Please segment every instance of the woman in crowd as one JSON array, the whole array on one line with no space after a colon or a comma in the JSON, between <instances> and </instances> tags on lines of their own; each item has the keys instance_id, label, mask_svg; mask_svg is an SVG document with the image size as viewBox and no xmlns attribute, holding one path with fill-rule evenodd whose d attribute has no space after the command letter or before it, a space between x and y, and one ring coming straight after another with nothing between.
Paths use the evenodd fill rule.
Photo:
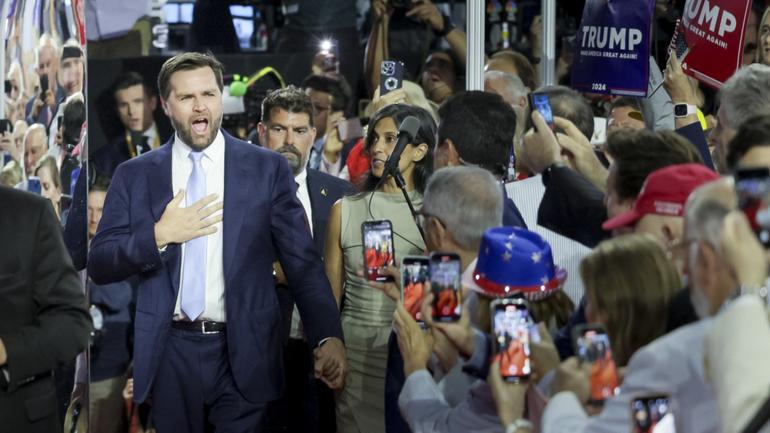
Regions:
<instances>
[{"instance_id":1,"label":"woman in crowd","mask_svg":"<svg viewBox=\"0 0 770 433\"><path fill-rule=\"evenodd\" d=\"M759 48L757 52L757 61L765 65L770 65L770 7L768 7L763 14L759 27L758 36L758 42Z\"/></svg>"},{"instance_id":2,"label":"woman in crowd","mask_svg":"<svg viewBox=\"0 0 770 433\"><path fill-rule=\"evenodd\" d=\"M34 170L34 175L39 178L41 187L41 195L51 202L58 218L61 219L60 204L62 191L61 186L61 182L58 167L57 169L56 161L53 156L47 155L39 161Z\"/></svg>"},{"instance_id":3,"label":"woman in crowd","mask_svg":"<svg viewBox=\"0 0 770 433\"><path fill-rule=\"evenodd\" d=\"M589 321L603 324L607 329L614 358L618 366L625 366L635 351L664 334L669 302L672 296L682 288L682 282L675 268L658 242L649 235L632 234L617 237L603 242L581 262L581 275L585 284L587 303L586 315Z\"/></svg>"},{"instance_id":4,"label":"woman in crowd","mask_svg":"<svg viewBox=\"0 0 770 433\"><path fill-rule=\"evenodd\" d=\"M409 196L416 209L420 207L424 188L433 166L432 150L436 140L436 126L430 114L423 109L402 104L394 104L379 110L371 119L363 147L370 157L371 163L360 194L337 201L331 212L325 250L326 271L336 298L341 305L341 318L350 369L344 389L337 397L337 424L339 433L358 432L377 433L384 432L384 389L388 338L390 333L395 303L379 290L372 287L358 273L364 269L364 257L361 226L364 221L391 220L396 261L407 255L423 254L425 246L402 193L391 176L383 178L385 163L393 151L397 141L398 127L407 116L415 116L421 124L413 143L408 144L402 153L398 166L405 181Z\"/></svg>"}]
</instances>

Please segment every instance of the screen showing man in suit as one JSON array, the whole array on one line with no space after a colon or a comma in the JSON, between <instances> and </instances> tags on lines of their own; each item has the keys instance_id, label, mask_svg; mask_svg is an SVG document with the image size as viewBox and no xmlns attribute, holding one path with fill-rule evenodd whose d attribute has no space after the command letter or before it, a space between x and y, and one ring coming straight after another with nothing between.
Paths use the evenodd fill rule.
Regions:
<instances>
[{"instance_id":1,"label":"screen showing man in suit","mask_svg":"<svg viewBox=\"0 0 770 433\"><path fill-rule=\"evenodd\" d=\"M168 144L119 165L105 201L102 219L90 249L88 268L94 282L103 284L138 275L134 355L134 400L139 403L152 397L154 425L159 433L176 431L203 432L208 424L218 430L261 431L266 403L280 397L283 386L280 340L276 331L281 319L272 274L272 264L278 259L286 269L289 284L306 327L307 338L315 356L314 374L335 389L343 384L347 368L338 311L309 231L286 160L281 156L239 140L220 130L222 119L223 66L212 55L182 53L164 62L158 80L162 106L177 133Z\"/></svg>"}]
</instances>

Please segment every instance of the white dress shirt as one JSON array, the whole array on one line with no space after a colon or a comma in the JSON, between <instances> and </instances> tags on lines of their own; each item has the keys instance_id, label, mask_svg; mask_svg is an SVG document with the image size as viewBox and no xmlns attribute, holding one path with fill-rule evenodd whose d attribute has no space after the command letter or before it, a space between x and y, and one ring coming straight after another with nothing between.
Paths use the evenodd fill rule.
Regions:
<instances>
[{"instance_id":1,"label":"white dress shirt","mask_svg":"<svg viewBox=\"0 0 770 433\"><path fill-rule=\"evenodd\" d=\"M541 176L537 175L526 179L505 184L507 195L515 201L529 230L538 234L546 240L551 247L554 264L567 270L568 277L564 285L563 290L576 305L584 294L584 288L579 272L580 261L590 253L591 249L581 244L537 224L537 216L539 207L545 191Z\"/></svg>"},{"instance_id":2,"label":"white dress shirt","mask_svg":"<svg viewBox=\"0 0 770 433\"><path fill-rule=\"evenodd\" d=\"M223 259L223 222L215 224L217 231L207 237L207 254L205 296L205 308L199 320L226 321L225 308L225 285ZM204 155L201 161L206 180L206 194L216 193L219 197L216 201L222 201L224 197L225 163L225 144L224 137L220 130L211 145L203 151ZM188 156L193 150L175 134L172 152L172 183L174 196L182 189L186 189L188 179L192 171L192 161ZM185 243L181 245L181 251L182 259L180 267L180 287L176 302L174 318L186 318L180 307L181 283L183 279ZM184 205L189 206L191 202Z\"/></svg>"}]
</instances>

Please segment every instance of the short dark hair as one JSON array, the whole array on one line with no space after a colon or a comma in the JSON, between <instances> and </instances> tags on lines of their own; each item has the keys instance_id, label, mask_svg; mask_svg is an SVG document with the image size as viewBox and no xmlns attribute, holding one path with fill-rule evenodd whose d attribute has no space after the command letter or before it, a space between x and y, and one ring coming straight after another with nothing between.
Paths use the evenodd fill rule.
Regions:
<instances>
[{"instance_id":1,"label":"short dark hair","mask_svg":"<svg viewBox=\"0 0 770 433\"><path fill-rule=\"evenodd\" d=\"M750 118L742 123L734 137L727 146L727 153L726 157L728 170L735 170L739 160L754 147L770 146L770 115L759 115Z\"/></svg>"},{"instance_id":2,"label":"short dark hair","mask_svg":"<svg viewBox=\"0 0 770 433\"><path fill-rule=\"evenodd\" d=\"M107 192L110 184L111 180L110 176L105 173L99 172L94 173L94 179L91 183L89 190L91 192L96 191Z\"/></svg>"},{"instance_id":3,"label":"short dark hair","mask_svg":"<svg viewBox=\"0 0 770 433\"><path fill-rule=\"evenodd\" d=\"M375 113L370 119L364 141L364 150L368 154L374 143L374 131L378 122L386 118L391 118L398 127L407 116L414 116L419 120L420 125L413 144L426 144L428 149L423 159L416 163L413 173L413 185L420 193L424 192L428 179L432 173L433 167L433 156L436 140L436 125L430 113L422 108L404 104L393 104L384 107ZM360 189L363 192L373 191L381 179L372 176L370 169L364 179Z\"/></svg>"},{"instance_id":4,"label":"short dark hair","mask_svg":"<svg viewBox=\"0 0 770 433\"><path fill-rule=\"evenodd\" d=\"M149 95L149 89L145 82L143 78L139 73L132 71L128 71L119 75L114 82L112 88L112 92L114 96L118 91L120 91L136 85L142 85L145 93Z\"/></svg>"},{"instance_id":5,"label":"short dark hair","mask_svg":"<svg viewBox=\"0 0 770 433\"><path fill-rule=\"evenodd\" d=\"M539 88L537 91L548 94L552 110L554 116L562 117L570 121L589 139L593 136L594 128L594 118L593 111L588 103L578 92L568 87L560 85L552 85Z\"/></svg>"},{"instance_id":6,"label":"short dark hair","mask_svg":"<svg viewBox=\"0 0 770 433\"><path fill-rule=\"evenodd\" d=\"M208 67L211 68L214 74L220 91L223 91L223 78L224 66L210 53L186 52L170 58L164 62L158 75L158 87L160 95L164 99L168 98L170 91L169 83L172 75L177 72Z\"/></svg>"},{"instance_id":7,"label":"short dark hair","mask_svg":"<svg viewBox=\"0 0 770 433\"><path fill-rule=\"evenodd\" d=\"M533 92L537 87L535 70L531 62L522 54L511 50L505 50L494 53L489 59L501 59L510 63L515 67L519 77L526 87L527 86Z\"/></svg>"},{"instance_id":8,"label":"short dark hair","mask_svg":"<svg viewBox=\"0 0 770 433\"><path fill-rule=\"evenodd\" d=\"M627 97L620 97L615 100L611 103L609 111L611 112L614 108L628 107L641 113L642 108L640 103L637 98Z\"/></svg>"},{"instance_id":9,"label":"short dark hair","mask_svg":"<svg viewBox=\"0 0 770 433\"><path fill-rule=\"evenodd\" d=\"M468 163L477 165L491 172L498 177L505 173L513 146L513 141L516 130L516 114L500 95L481 91L461 91L450 97L439 109L440 124L438 130L439 143L443 143L447 139L451 140L460 157Z\"/></svg>"},{"instance_id":10,"label":"short dark hair","mask_svg":"<svg viewBox=\"0 0 770 433\"><path fill-rule=\"evenodd\" d=\"M693 144L685 138L672 131L660 131L656 132L644 129L632 129L622 128L608 133L605 149L612 158L616 171L615 184L607 187L613 187L620 199L635 199L638 195L645 180L651 172L671 165L689 163L703 163L701 156Z\"/></svg>"},{"instance_id":11,"label":"short dark hair","mask_svg":"<svg viewBox=\"0 0 770 433\"><path fill-rule=\"evenodd\" d=\"M331 107L332 111L345 111L348 107L352 93L351 89L344 77L340 76L335 77L324 75L311 74L304 79L301 86L306 89L311 88L317 91L327 93L331 95Z\"/></svg>"},{"instance_id":12,"label":"short dark hair","mask_svg":"<svg viewBox=\"0 0 770 433\"><path fill-rule=\"evenodd\" d=\"M274 90L268 93L262 102L261 122L269 122L272 114L272 110L277 108L285 110L291 113L304 113L308 115L310 125L314 127L313 109L312 102L309 96L300 89L290 84L288 87Z\"/></svg>"},{"instance_id":13,"label":"short dark hair","mask_svg":"<svg viewBox=\"0 0 770 433\"><path fill-rule=\"evenodd\" d=\"M67 102L62 113L62 139L65 144L73 144L79 142L81 131L83 124L86 120L86 107L84 101L80 98L73 98Z\"/></svg>"}]
</instances>

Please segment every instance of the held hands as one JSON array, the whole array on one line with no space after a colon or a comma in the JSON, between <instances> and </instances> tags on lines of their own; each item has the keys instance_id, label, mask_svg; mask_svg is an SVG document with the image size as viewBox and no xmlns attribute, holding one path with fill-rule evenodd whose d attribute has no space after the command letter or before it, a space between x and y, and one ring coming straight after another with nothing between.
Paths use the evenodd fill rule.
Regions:
<instances>
[{"instance_id":1,"label":"held hands","mask_svg":"<svg viewBox=\"0 0 770 433\"><path fill-rule=\"evenodd\" d=\"M330 388L336 390L343 388L348 370L348 366L344 344L339 338L331 337L322 345L314 350L314 373L316 378L321 380Z\"/></svg>"},{"instance_id":2,"label":"held hands","mask_svg":"<svg viewBox=\"0 0 770 433\"><path fill-rule=\"evenodd\" d=\"M223 201L215 202L219 195L211 194L186 207L181 207L185 194L185 190L180 190L178 194L168 203L160 220L156 223L154 228L156 244L159 249L171 243L182 243L192 239L213 234L218 230L214 225L222 221L223 214L212 215L223 209Z\"/></svg>"}]
</instances>

